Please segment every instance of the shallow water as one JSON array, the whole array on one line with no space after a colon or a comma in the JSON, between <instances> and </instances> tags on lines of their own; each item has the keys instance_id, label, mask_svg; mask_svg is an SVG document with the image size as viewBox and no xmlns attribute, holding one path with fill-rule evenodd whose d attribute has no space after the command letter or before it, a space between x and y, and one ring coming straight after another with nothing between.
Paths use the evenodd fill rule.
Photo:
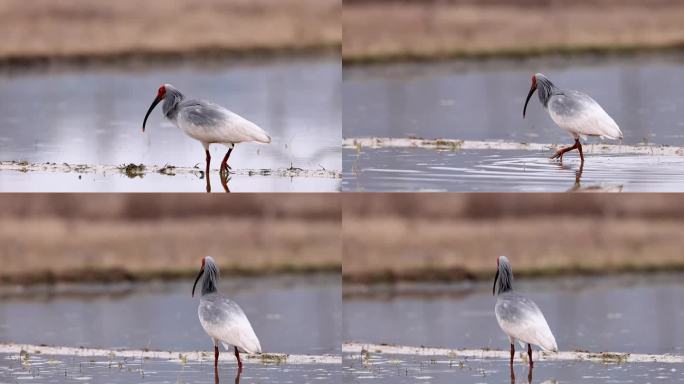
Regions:
<instances>
[{"instance_id":1,"label":"shallow water","mask_svg":"<svg viewBox=\"0 0 684 384\"><path fill-rule=\"evenodd\" d=\"M529 280L516 279L515 288L527 295L540 306L561 350L585 350L593 352L620 352L661 354L668 353L684 354L684 274L667 275L632 275L613 277L595 277ZM475 349L484 348L507 350L509 346L508 338L499 328L493 311L496 300L492 295L492 284L483 282L474 284L412 284L364 286L345 286L343 306L343 339L347 341L397 344L401 345Z\"/></svg>"},{"instance_id":2,"label":"shallow water","mask_svg":"<svg viewBox=\"0 0 684 384\"><path fill-rule=\"evenodd\" d=\"M129 359L98 357L73 357L41 355L32 355L26 360L18 355L0 354L0 382L70 383L78 382L111 383L215 383L213 361L180 363L153 359ZM230 383L294 383L339 382L341 371L340 365L320 364L316 365L270 364L246 364L239 378L234 364L223 363L219 370L219 382Z\"/></svg>"},{"instance_id":3,"label":"shallow water","mask_svg":"<svg viewBox=\"0 0 684 384\"><path fill-rule=\"evenodd\" d=\"M343 137L446 138L464 140L497 140L571 145L573 138L555 125L535 95L528 106L526 119L521 116L533 72L544 72L558 87L583 91L595 98L620 126L624 135L623 144L652 143L677 146L684 145L684 62L680 55L647 55L629 58L561 58L467 62L411 63L347 67L343 71ZM496 152L453 154L429 151L399 149L363 150L360 157L352 150L343 150L343 190L386 191L436 190L441 191L563 191L573 187L572 175L563 172L555 172L541 159L551 154ZM622 158L611 164L617 168L598 170L605 160L596 160L590 157L587 166L596 168L596 172L584 172L589 182L607 183L611 188L623 185L625 191L684 191L683 159ZM531 161L536 171L531 173L522 171ZM589 138L588 143L598 143L598 139ZM667 169L661 172L663 161Z\"/></svg>"},{"instance_id":4,"label":"shallow water","mask_svg":"<svg viewBox=\"0 0 684 384\"><path fill-rule=\"evenodd\" d=\"M554 362L544 361L536 363L531 373L525 364L515 363L513 370L513 378L507 360L486 359L451 360L446 357L434 357L399 355L378 355L371 352L370 357L365 363L357 355L343 354L343 370L345 383L479 383L617 383L676 382L684 382L684 367L680 364L649 363L645 364L606 364L586 362Z\"/></svg>"},{"instance_id":5,"label":"shallow water","mask_svg":"<svg viewBox=\"0 0 684 384\"><path fill-rule=\"evenodd\" d=\"M450 138L472 140L486 140L501 139L511 141L540 142L570 142L571 137L554 124L535 96L529 102L526 119L522 118L523 105L530 87L532 73L543 72L560 88L580 90L595 98L622 128L625 144L637 144L645 140L651 143L678 145L684 144L684 77L684 62L679 55L649 55L630 58L565 58L514 60L493 60L482 62L460 62L416 63L349 67L344 69L343 102L344 137L399 137Z\"/></svg>"},{"instance_id":6,"label":"shallow water","mask_svg":"<svg viewBox=\"0 0 684 384\"><path fill-rule=\"evenodd\" d=\"M164 350L173 351L210 351L213 347L210 339L203 330L198 320L197 307L200 299L191 297L193 279L184 282L104 285L64 285L8 289L2 291L0 311L0 342L8 342L79 347ZM339 354L341 341L341 285L339 275L303 275L260 278L239 278L227 276L222 279L220 290L239 304L248 316L265 352L297 354Z\"/></svg>"},{"instance_id":7,"label":"shallow water","mask_svg":"<svg viewBox=\"0 0 684 384\"><path fill-rule=\"evenodd\" d=\"M517 192L610 191L645 192L684 192L684 157L678 156L612 155L586 154L584 167L580 170L579 157L574 153L566 154L562 165L549 157L553 152L518 151L514 150L476 150L442 151L419 148L363 148L359 151L352 149L343 149L343 179L342 190L347 191L486 191Z\"/></svg>"},{"instance_id":8,"label":"shallow water","mask_svg":"<svg viewBox=\"0 0 684 384\"><path fill-rule=\"evenodd\" d=\"M238 145L231 155L231 166L241 169L286 168L291 166L309 169L340 169L341 111L340 99L341 69L337 57L297 59L275 59L258 62L239 61L207 65L190 64L122 70L92 69L81 68L62 72L0 74L0 160L118 165L133 163L182 166L204 165L205 155L201 144L186 136L177 128L162 118L161 105L150 114L145 134L141 130L142 120L161 83L172 83L188 96L212 101L254 121L271 134L273 141L268 145L248 143ZM202 182L182 178L135 180L146 184L141 187L128 180L124 183L116 177L102 176L76 182L72 174L58 174L54 188L77 190L115 190L119 189L169 191L202 190ZM244 190L334 190L339 187L340 180L296 182L286 179L243 182ZM45 175L32 173L0 172L0 190L9 191L35 190L37 185L45 185ZM224 146L212 145L212 165L217 168L226 150Z\"/></svg>"}]
</instances>

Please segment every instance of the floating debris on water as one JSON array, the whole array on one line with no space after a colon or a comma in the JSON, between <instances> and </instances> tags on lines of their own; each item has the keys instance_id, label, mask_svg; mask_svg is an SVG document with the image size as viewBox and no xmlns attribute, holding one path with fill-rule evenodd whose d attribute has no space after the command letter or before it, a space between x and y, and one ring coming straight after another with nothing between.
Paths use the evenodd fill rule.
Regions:
<instances>
[{"instance_id":1,"label":"floating debris on water","mask_svg":"<svg viewBox=\"0 0 684 384\"><path fill-rule=\"evenodd\" d=\"M363 138L348 138L343 140L343 148L359 150L364 147L373 148L419 148L456 151L468 149L482 150L484 149L505 150L546 151L554 150L567 144L556 144L498 141L486 141L451 139L425 139L416 137L402 138L376 137L367 137ZM628 145L596 143L598 144L583 144L584 153L595 154L637 154L655 156L684 156L684 147L646 144L636 145Z\"/></svg>"},{"instance_id":2,"label":"floating debris on water","mask_svg":"<svg viewBox=\"0 0 684 384\"><path fill-rule=\"evenodd\" d=\"M358 354L358 358L362 361L366 360L367 351L371 349L377 354L427 356L436 356L484 359L490 358L495 359L508 359L511 351L505 350L477 349L456 349L421 347L382 344L344 343L342 347L343 353ZM584 361L610 363L684 363L684 355L658 354L641 354L606 352L596 353L573 351L561 351L556 353L539 351L535 360L557 361ZM521 357L526 356L526 351L518 352Z\"/></svg>"},{"instance_id":3,"label":"floating debris on water","mask_svg":"<svg viewBox=\"0 0 684 384\"><path fill-rule=\"evenodd\" d=\"M167 164L163 166L136 164L131 163L117 166L107 165L72 164L64 163L60 164L48 162L44 163L31 163L24 161L0 161L0 171L36 172L83 173L94 173L98 174L115 173L122 173L131 178L143 177L147 174L158 173L163 175L192 174L201 176L205 173L197 167L179 167ZM267 169L230 169L230 175L261 176L294 177L311 177L341 179L341 171L320 169L304 169L291 166L289 168Z\"/></svg>"},{"instance_id":4,"label":"floating debris on water","mask_svg":"<svg viewBox=\"0 0 684 384\"><path fill-rule=\"evenodd\" d=\"M117 358L152 359L159 359L187 364L189 361L198 362L206 361L214 356L207 357L206 353L201 351L189 352L177 352L142 350L119 350L88 348L78 348L58 346L46 346L11 344L0 344L0 353L20 355L23 360L28 361L30 355L44 354L55 356L106 357L113 359ZM341 356L328 354L320 355L293 355L274 353L264 353L260 354L241 354L245 360L250 362L275 363L281 364L285 363L298 364L341 364ZM225 353L219 356L219 361L235 361L235 357L231 354Z\"/></svg>"},{"instance_id":5,"label":"floating debris on water","mask_svg":"<svg viewBox=\"0 0 684 384\"><path fill-rule=\"evenodd\" d=\"M145 165L141 164L137 165L132 163L129 164L120 166L119 169L120 170L124 173L130 178L140 177L141 178L144 176L145 172Z\"/></svg>"}]
</instances>

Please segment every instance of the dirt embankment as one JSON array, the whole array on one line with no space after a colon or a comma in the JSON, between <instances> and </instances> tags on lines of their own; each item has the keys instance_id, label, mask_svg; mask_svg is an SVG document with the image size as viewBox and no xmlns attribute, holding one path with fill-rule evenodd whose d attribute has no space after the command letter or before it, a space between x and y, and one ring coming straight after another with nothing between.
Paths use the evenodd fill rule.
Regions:
<instances>
[{"instance_id":1,"label":"dirt embankment","mask_svg":"<svg viewBox=\"0 0 684 384\"><path fill-rule=\"evenodd\" d=\"M41 195L6 195L0 202L0 282L8 283L110 281L187 277L196 274L203 256L210 255L216 259L223 274L255 275L273 273L339 272L341 268L340 221L338 194L289 195L243 195L228 199L209 196L173 194L103 194Z\"/></svg>"},{"instance_id":2,"label":"dirt embankment","mask_svg":"<svg viewBox=\"0 0 684 384\"><path fill-rule=\"evenodd\" d=\"M521 1L488 0L484 1L462 0L441 1L435 0L417 1L357 0L344 3L343 17L343 59L346 64L380 61L405 60L418 60L471 57L475 58L505 56L518 57L540 54L613 53L660 49L684 49L684 3L676 0L616 0L578 1L529 0Z\"/></svg>"},{"instance_id":3,"label":"dirt embankment","mask_svg":"<svg viewBox=\"0 0 684 384\"><path fill-rule=\"evenodd\" d=\"M343 278L349 282L412 281L454 281L468 279L491 279L495 270L497 256L504 255L510 257L516 275L536 276L684 270L684 211L684 198L677 195L592 195L522 194L424 195L422 199L409 195L361 195L355 199L345 195L343 230Z\"/></svg>"},{"instance_id":4,"label":"dirt embankment","mask_svg":"<svg viewBox=\"0 0 684 384\"><path fill-rule=\"evenodd\" d=\"M154 0L139 1L131 0L107 1L72 0L57 1L45 0L2 0L0 4L0 64L26 65L55 62L81 63L139 59L146 61L151 59L228 57L289 52L339 51L341 44L341 0L190 0L176 1Z\"/></svg>"}]
</instances>

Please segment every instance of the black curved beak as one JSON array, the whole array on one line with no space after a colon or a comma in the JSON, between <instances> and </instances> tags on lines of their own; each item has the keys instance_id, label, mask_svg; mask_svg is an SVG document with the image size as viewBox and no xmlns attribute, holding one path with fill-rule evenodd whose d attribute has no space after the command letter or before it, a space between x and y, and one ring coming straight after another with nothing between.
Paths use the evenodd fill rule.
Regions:
<instances>
[{"instance_id":1,"label":"black curved beak","mask_svg":"<svg viewBox=\"0 0 684 384\"><path fill-rule=\"evenodd\" d=\"M536 89L536 85L532 85L525 102L523 113L523 118L525 118L526 110L529 100L533 94Z\"/></svg>"},{"instance_id":2,"label":"black curved beak","mask_svg":"<svg viewBox=\"0 0 684 384\"><path fill-rule=\"evenodd\" d=\"M194 292L197 284L201 276L203 275L204 269L202 268L199 273L194 283L192 291L192 297L194 297Z\"/></svg>"},{"instance_id":3,"label":"black curved beak","mask_svg":"<svg viewBox=\"0 0 684 384\"><path fill-rule=\"evenodd\" d=\"M494 281L493 290L493 295L495 295L496 284L498 279L499 274L499 270L497 269Z\"/></svg>"},{"instance_id":4,"label":"black curved beak","mask_svg":"<svg viewBox=\"0 0 684 384\"><path fill-rule=\"evenodd\" d=\"M152 111L156 106L163 98L157 97L155 99L148 110L145 116L142 128L142 131L145 132L145 129L146 121L148 117Z\"/></svg>"}]
</instances>

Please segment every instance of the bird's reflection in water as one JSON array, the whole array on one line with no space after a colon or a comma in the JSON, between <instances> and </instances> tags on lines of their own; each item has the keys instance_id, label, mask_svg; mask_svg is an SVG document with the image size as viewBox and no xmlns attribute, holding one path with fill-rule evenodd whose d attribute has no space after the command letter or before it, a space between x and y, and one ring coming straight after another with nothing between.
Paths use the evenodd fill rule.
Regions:
<instances>
[{"instance_id":1,"label":"bird's reflection in water","mask_svg":"<svg viewBox=\"0 0 684 384\"><path fill-rule=\"evenodd\" d=\"M531 384L532 382L533 370L533 366L529 365L528 366L527 384ZM515 374L514 367L511 363L510 366L510 374L511 384L516 384Z\"/></svg>"},{"instance_id":2,"label":"bird's reflection in water","mask_svg":"<svg viewBox=\"0 0 684 384\"><path fill-rule=\"evenodd\" d=\"M219 174L222 187L226 193L231 193L229 188L228 183L231 179L229 173L220 172ZM200 179L204 178L206 181L206 192L209 193L211 192L211 181L210 172L204 171L206 172L200 172Z\"/></svg>"},{"instance_id":3,"label":"bird's reflection in water","mask_svg":"<svg viewBox=\"0 0 684 384\"><path fill-rule=\"evenodd\" d=\"M239 368L237 371L234 381L234 384L239 384L242 371L242 368ZM219 384L220 381L219 378L218 368L216 366L215 369L215 384Z\"/></svg>"},{"instance_id":4,"label":"bird's reflection in water","mask_svg":"<svg viewBox=\"0 0 684 384\"><path fill-rule=\"evenodd\" d=\"M607 185L601 185L599 184L584 186L581 185L581 180L583 173L584 163L581 163L579 168L575 170L575 180L573 186L569 188L567 192L622 192L623 188L623 184ZM564 165L561 163L559 168L566 170L571 170L572 167Z\"/></svg>"}]
</instances>

